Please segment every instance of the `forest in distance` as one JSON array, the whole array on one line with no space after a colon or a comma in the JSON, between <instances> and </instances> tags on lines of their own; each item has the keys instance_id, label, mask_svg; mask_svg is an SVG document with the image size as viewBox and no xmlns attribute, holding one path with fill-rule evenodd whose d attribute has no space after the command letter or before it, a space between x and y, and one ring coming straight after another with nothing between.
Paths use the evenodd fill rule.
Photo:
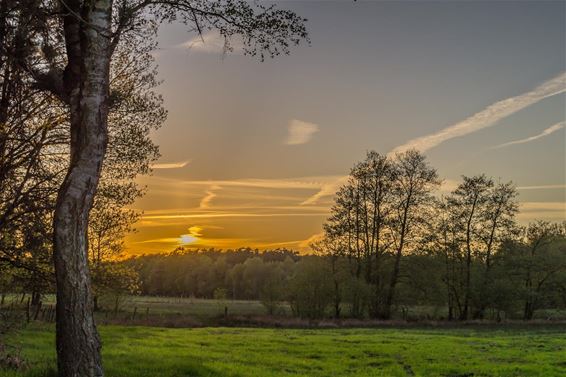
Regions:
<instances>
[{"instance_id":1,"label":"forest in distance","mask_svg":"<svg viewBox=\"0 0 566 377\"><path fill-rule=\"evenodd\" d=\"M171 296L239 300L260 300L269 315L279 315L283 304L288 305L293 316L312 319L321 318L422 319L447 320L562 319L566 305L566 223L536 221L521 227L514 218L518 212L517 191L511 182L497 182L484 175L462 178L462 182L448 195L437 195L441 180L422 154L411 150L392 157L371 152L351 169L348 181L338 191L322 235L311 244L312 252L304 256L293 250L280 249L259 251L248 248L229 250L179 248L169 253L140 256L117 260L115 254L96 243L89 254L93 274L95 310L115 310L112 303L127 295ZM32 294L31 305L40 305L42 295L54 292L49 280L50 264L38 259L27 259L27 268L11 270L11 274L2 274L1 292L28 292ZM418 307L429 308L423 314L410 314Z\"/></svg>"}]
</instances>

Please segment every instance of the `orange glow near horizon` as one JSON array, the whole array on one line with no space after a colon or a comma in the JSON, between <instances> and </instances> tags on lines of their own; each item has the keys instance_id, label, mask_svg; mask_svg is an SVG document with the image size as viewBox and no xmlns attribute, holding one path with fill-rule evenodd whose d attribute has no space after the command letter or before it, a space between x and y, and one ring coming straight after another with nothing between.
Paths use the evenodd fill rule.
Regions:
<instances>
[{"instance_id":1,"label":"orange glow near horizon","mask_svg":"<svg viewBox=\"0 0 566 377\"><path fill-rule=\"evenodd\" d=\"M137 205L147 207L136 227L138 231L128 235L126 240L127 254L132 255L169 252L178 247L190 249L204 248L233 249L248 247L261 249L286 248L305 253L310 252L310 244L322 235L322 225L329 214L334 192L345 182L345 176L327 176L284 179L245 179L229 181L194 181L155 177L149 177L142 183L148 185L148 194ZM566 209L564 202L545 202L523 201L520 205L521 211L516 219L524 225L533 219L562 220ZM457 182L446 180L440 190L442 194L453 190ZM530 191L529 187L519 188L519 192Z\"/></svg>"}]
</instances>

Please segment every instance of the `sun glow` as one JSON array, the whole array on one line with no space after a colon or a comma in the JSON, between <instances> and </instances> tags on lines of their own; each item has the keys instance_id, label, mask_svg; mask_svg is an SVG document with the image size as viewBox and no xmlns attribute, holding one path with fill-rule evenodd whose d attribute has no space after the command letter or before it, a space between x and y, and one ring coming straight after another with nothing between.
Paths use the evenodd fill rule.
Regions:
<instances>
[{"instance_id":1,"label":"sun glow","mask_svg":"<svg viewBox=\"0 0 566 377\"><path fill-rule=\"evenodd\" d=\"M200 237L202 236L202 232L203 228L199 226L190 226L192 227L188 228L189 233L188 234L184 234L179 237L179 242L184 245L188 244L192 244L197 242L200 241Z\"/></svg>"}]
</instances>

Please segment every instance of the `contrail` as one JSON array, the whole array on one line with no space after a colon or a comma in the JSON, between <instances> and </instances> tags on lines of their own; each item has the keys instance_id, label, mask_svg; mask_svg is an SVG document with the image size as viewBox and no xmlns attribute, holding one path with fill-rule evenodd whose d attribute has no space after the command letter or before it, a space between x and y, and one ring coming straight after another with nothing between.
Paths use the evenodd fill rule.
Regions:
<instances>
[{"instance_id":1,"label":"contrail","mask_svg":"<svg viewBox=\"0 0 566 377\"><path fill-rule=\"evenodd\" d=\"M543 83L531 91L520 95L496 102L479 112L466 119L432 134L413 139L402 145L397 147L390 152L390 155L411 149L415 149L424 152L433 148L448 140L466 135L494 125L499 121L519 111L544 99L565 92L566 90L566 71L556 77Z\"/></svg>"},{"instance_id":2,"label":"contrail","mask_svg":"<svg viewBox=\"0 0 566 377\"><path fill-rule=\"evenodd\" d=\"M523 139L513 141L501 144L493 147L495 149L501 148L513 145L527 143L538 139L551 134L559 130L564 128L566 124L566 121L562 121L544 130L544 131L537 135Z\"/></svg>"}]
</instances>

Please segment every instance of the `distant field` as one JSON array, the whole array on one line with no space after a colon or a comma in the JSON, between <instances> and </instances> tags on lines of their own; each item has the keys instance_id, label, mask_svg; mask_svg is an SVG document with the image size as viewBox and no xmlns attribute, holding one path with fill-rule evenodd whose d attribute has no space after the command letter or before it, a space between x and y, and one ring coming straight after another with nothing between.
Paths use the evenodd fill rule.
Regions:
<instances>
[{"instance_id":1,"label":"distant field","mask_svg":"<svg viewBox=\"0 0 566 377\"><path fill-rule=\"evenodd\" d=\"M261 302L250 300L219 300L184 297L134 296L127 296L120 299L119 309L117 313L114 312L114 303L112 298L101 298L100 303L102 308L100 312L95 313L96 319L101 323L136 324L166 326L173 324L186 327L197 325L213 325L224 324L217 319L224 317L225 306L229 317L239 316L243 317L264 316L269 313ZM410 320L419 320L442 317L446 315L446 308L420 306L416 307L405 308ZM535 319L542 320L566 320L566 310L545 310L541 309L535 314ZM275 317L292 317L292 312L288 303L281 302L275 313ZM13 302L20 306L21 295L9 294L4 301L7 307ZM44 307L54 306L55 302L55 295L45 295L42 299ZM349 309L345 306L342 311L346 316ZM332 309L328 308L328 316L332 317ZM401 316L398 309L396 316L398 320ZM131 321L134 316L137 321Z\"/></svg>"},{"instance_id":2,"label":"distant field","mask_svg":"<svg viewBox=\"0 0 566 377\"><path fill-rule=\"evenodd\" d=\"M175 297L141 296L128 296L120 299L119 309L117 315L119 318L130 317L136 311L140 319L147 315L154 317L170 317L174 318L180 316L185 317L189 316L199 320L205 320L225 315L224 314L225 307L228 307L228 315L263 315L267 314L267 310L259 301L243 300L221 300ZM100 298L100 303L102 310L96 314L99 319L109 318L113 318L114 314L114 303L113 298ZM13 301L20 306L21 295L10 294L6 298L5 306L9 306ZM282 303L278 309L276 315L287 315L291 314L291 310L286 303ZM55 296L51 294L43 296L42 301L44 306L55 305Z\"/></svg>"},{"instance_id":3,"label":"distant field","mask_svg":"<svg viewBox=\"0 0 566 377\"><path fill-rule=\"evenodd\" d=\"M147 377L230 376L234 377L307 376L311 377L348 376L534 376L566 376L566 336L563 328L499 330L463 329L442 330L402 329L353 329L307 330L223 328L171 329L130 326L99 326L103 341L105 366L108 377ZM0 377L54 377L55 355L53 325L33 324L11 340L21 348L30 369L21 373L0 371Z\"/></svg>"}]
</instances>

